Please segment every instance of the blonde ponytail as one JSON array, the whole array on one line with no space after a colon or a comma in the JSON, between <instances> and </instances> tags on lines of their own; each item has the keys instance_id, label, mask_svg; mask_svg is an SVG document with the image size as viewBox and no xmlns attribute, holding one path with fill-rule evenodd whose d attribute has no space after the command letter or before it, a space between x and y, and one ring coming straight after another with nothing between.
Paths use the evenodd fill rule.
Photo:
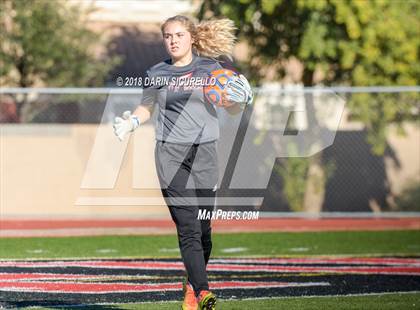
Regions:
<instances>
[{"instance_id":1,"label":"blonde ponytail","mask_svg":"<svg viewBox=\"0 0 420 310\"><path fill-rule=\"evenodd\" d=\"M233 21L229 19L214 19L216 20L202 21L196 27L196 32L193 45L199 55L210 57L217 57L222 55L226 55L231 59L236 38L234 34L235 28Z\"/></svg>"},{"instance_id":2,"label":"blonde ponytail","mask_svg":"<svg viewBox=\"0 0 420 310\"><path fill-rule=\"evenodd\" d=\"M175 22L179 22L191 33L193 40L193 47L196 51L198 55L208 57L215 58L224 55L231 59L236 38L234 33L236 29L232 20L226 18L224 19L214 19L206 21L203 21L196 25L192 20L185 16L177 15L166 20L161 27L162 35L165 27L168 23Z\"/></svg>"}]
</instances>

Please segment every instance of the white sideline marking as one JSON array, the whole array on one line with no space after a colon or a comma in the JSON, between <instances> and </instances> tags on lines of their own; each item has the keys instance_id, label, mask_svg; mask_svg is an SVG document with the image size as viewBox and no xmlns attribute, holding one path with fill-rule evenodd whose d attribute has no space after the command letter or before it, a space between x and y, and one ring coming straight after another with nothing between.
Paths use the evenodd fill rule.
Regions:
<instances>
[{"instance_id":1,"label":"white sideline marking","mask_svg":"<svg viewBox=\"0 0 420 310\"><path fill-rule=\"evenodd\" d=\"M96 252L99 253L114 253L118 252L117 250L113 249L97 249Z\"/></svg>"},{"instance_id":2,"label":"white sideline marking","mask_svg":"<svg viewBox=\"0 0 420 310\"><path fill-rule=\"evenodd\" d=\"M298 247L294 248L290 248L289 250L293 252L305 252L309 250L309 248L305 247Z\"/></svg>"},{"instance_id":3,"label":"white sideline marking","mask_svg":"<svg viewBox=\"0 0 420 310\"><path fill-rule=\"evenodd\" d=\"M163 248L159 249L159 252L179 252L179 248L173 248L171 249L167 248Z\"/></svg>"},{"instance_id":4,"label":"white sideline marking","mask_svg":"<svg viewBox=\"0 0 420 310\"><path fill-rule=\"evenodd\" d=\"M241 252L248 251L248 248L242 247L238 247L234 248L225 248L221 250L222 252L227 253L236 253Z\"/></svg>"},{"instance_id":5,"label":"white sideline marking","mask_svg":"<svg viewBox=\"0 0 420 310\"><path fill-rule=\"evenodd\" d=\"M48 252L47 250L40 249L37 249L33 250L26 250L27 253L36 254L38 254Z\"/></svg>"}]
</instances>

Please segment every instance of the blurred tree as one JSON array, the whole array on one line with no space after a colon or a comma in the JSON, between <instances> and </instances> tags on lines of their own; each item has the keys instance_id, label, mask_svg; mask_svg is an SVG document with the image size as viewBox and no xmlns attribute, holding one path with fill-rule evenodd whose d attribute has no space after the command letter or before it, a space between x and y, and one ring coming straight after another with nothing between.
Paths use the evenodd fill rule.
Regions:
<instances>
[{"instance_id":1,"label":"blurred tree","mask_svg":"<svg viewBox=\"0 0 420 310\"><path fill-rule=\"evenodd\" d=\"M249 46L250 72L254 80L258 81L262 79L266 67L275 68L279 78L284 74L284 61L291 58L297 58L303 65L302 83L306 86L313 86L315 82L315 73L321 74L324 85L339 84L357 86L419 85L420 81L420 2L415 0L373 0L369 1L357 0L353 1L335 0L204 0L199 12L199 18L209 18L215 16L225 16L234 20L239 30L239 37L247 41ZM374 153L382 155L386 145L385 132L387 125L391 123L400 123L407 118L413 118L413 103L419 99L410 95L405 102L394 103L379 96L367 98L362 96L351 101L349 106L355 119L362 121L368 130L368 142L372 144Z\"/></svg>"},{"instance_id":2,"label":"blurred tree","mask_svg":"<svg viewBox=\"0 0 420 310\"><path fill-rule=\"evenodd\" d=\"M256 82L262 82L267 68L275 71L278 79L284 75L284 62L290 59L298 59L303 66L301 81L306 86L312 86L317 82L315 76L322 76L321 82L325 85L375 86L382 85L418 85L420 81L420 2L415 0L373 0L369 1L319 0L204 0L198 13L200 19L224 16L233 19L238 28L238 37L248 42L250 62L247 64L251 78ZM399 95L398 103L394 96L361 94L352 97L348 105L354 119L362 121L367 130L367 140L372 146L373 154L383 155L386 145L386 130L389 124L401 125L405 120L415 118L418 111L418 93ZM316 180L328 173L320 168L320 155L313 157L311 165L305 165L303 158L300 166L307 168L300 169L301 175L296 177L298 181L303 177ZM316 118L314 111L309 111L308 118ZM301 192L298 197L304 200ZM298 165L294 159L293 166ZM285 172L292 169L286 167ZM294 205L298 205L294 197Z\"/></svg>"},{"instance_id":3,"label":"blurred tree","mask_svg":"<svg viewBox=\"0 0 420 310\"><path fill-rule=\"evenodd\" d=\"M396 211L420 212L420 203L419 205L420 197L420 180L410 180L405 186L402 191L395 199L395 203L397 207Z\"/></svg>"},{"instance_id":4,"label":"blurred tree","mask_svg":"<svg viewBox=\"0 0 420 310\"><path fill-rule=\"evenodd\" d=\"M51 1L47 0L20 0L16 1L2 0L0 6L0 81L2 85L24 87L30 87L37 84L59 87L101 86L108 71L117 63L118 59L98 59L95 49L100 41L100 35L86 28L86 19L91 10L85 10L60 0ZM17 103L17 110L19 117L23 107L27 102L27 97Z\"/></svg>"},{"instance_id":5,"label":"blurred tree","mask_svg":"<svg viewBox=\"0 0 420 310\"><path fill-rule=\"evenodd\" d=\"M323 71L323 84L340 83L358 86L393 85L417 85L420 80L419 48L420 44L420 2L413 0L373 0L369 1L317 0L204 0L199 13L199 18L209 18L215 16L225 16L234 20L239 30L239 37L249 42L251 65L257 66L255 73L260 72L261 65L277 66L278 73L282 74L283 61L292 57L299 59L305 67L302 81L305 86L313 86L315 70Z\"/></svg>"}]
</instances>

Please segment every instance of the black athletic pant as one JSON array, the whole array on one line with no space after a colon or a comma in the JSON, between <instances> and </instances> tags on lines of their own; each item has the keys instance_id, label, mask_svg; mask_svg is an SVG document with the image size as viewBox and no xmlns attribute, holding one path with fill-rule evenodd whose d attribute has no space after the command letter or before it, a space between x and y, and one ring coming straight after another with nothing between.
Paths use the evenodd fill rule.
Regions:
<instances>
[{"instance_id":1,"label":"black athletic pant","mask_svg":"<svg viewBox=\"0 0 420 310\"><path fill-rule=\"evenodd\" d=\"M193 287L196 295L202 290L209 290L206 268L212 250L211 229L211 220L198 220L199 209L211 212L214 208L218 175L216 142L211 142L199 144L186 145L157 141L155 152L156 167L161 187L162 193L169 208L171 216L177 228L179 246L181 254L187 273L189 281Z\"/></svg>"}]
</instances>

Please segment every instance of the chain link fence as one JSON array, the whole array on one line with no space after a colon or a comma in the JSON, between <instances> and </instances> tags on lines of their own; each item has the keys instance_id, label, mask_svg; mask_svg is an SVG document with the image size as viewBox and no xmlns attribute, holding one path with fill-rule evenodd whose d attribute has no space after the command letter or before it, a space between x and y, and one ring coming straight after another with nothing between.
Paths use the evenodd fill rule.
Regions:
<instances>
[{"instance_id":1,"label":"chain link fence","mask_svg":"<svg viewBox=\"0 0 420 310\"><path fill-rule=\"evenodd\" d=\"M312 111L308 108L307 96L323 89L305 89L294 86L283 88L263 88L256 90L256 100L259 104L254 109L255 120L252 125L258 133L254 138L275 143L279 134L292 136L302 132L311 131L310 121L319 122L322 127L334 132L334 140L332 144L311 156L280 157L276 159L266 188L237 190L229 189L229 182L225 182L218 192L222 196L254 196L263 197L262 203L254 206L226 206L225 209L241 210L250 209L263 211L269 214L294 213L349 213L356 214L392 212L420 212L420 186L419 103L420 88L336 88L327 90L345 102L344 112L336 113L334 97L320 97L318 107ZM141 101L141 90L107 89L2 89L0 100L0 121L4 126L37 125L53 126L62 124L75 125L88 125L109 124L125 110L132 110ZM381 154L375 153L371 141L373 132L382 128L368 128L359 120L374 119L378 116L365 113L384 113L395 108L393 123L384 131L386 144ZM110 96L114 96L112 108L106 107ZM236 162L230 162L226 169L234 169ZM338 127L333 126L338 114L340 116ZM327 104L333 108L326 109ZM381 125L380 119L375 122Z\"/></svg>"}]
</instances>

